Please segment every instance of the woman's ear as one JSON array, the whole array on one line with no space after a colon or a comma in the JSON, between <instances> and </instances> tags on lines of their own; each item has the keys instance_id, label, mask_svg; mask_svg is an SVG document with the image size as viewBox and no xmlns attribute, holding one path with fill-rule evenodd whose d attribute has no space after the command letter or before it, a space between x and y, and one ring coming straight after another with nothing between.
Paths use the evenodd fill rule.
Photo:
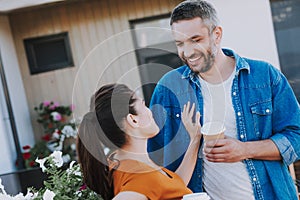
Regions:
<instances>
[{"instance_id":1,"label":"woman's ear","mask_svg":"<svg viewBox=\"0 0 300 200\"><path fill-rule=\"evenodd\" d=\"M130 114L128 114L126 118L128 124L131 126L135 128L138 127L138 123L136 117L134 115Z\"/></svg>"}]
</instances>

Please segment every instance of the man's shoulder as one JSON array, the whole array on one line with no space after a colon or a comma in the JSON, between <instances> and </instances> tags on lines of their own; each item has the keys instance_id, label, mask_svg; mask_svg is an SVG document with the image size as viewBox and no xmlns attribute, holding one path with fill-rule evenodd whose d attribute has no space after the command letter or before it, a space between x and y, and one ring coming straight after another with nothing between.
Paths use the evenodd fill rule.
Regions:
<instances>
[{"instance_id":1,"label":"man's shoulder","mask_svg":"<svg viewBox=\"0 0 300 200\"><path fill-rule=\"evenodd\" d=\"M266 75L271 73L271 74L275 73L275 74L279 73L279 69L278 69L268 62L266 61L254 59L247 58L243 58L249 65L250 69L250 73L253 74L257 74Z\"/></svg>"},{"instance_id":2,"label":"man's shoulder","mask_svg":"<svg viewBox=\"0 0 300 200\"><path fill-rule=\"evenodd\" d=\"M273 85L280 81L282 79L283 75L278 68L274 67L273 65L268 62L260 60L251 59L247 58L242 58L248 63L249 67L249 72L251 73L247 73L248 80L252 80L257 86L258 83L265 84L269 84Z\"/></svg>"},{"instance_id":3,"label":"man's shoulder","mask_svg":"<svg viewBox=\"0 0 300 200\"><path fill-rule=\"evenodd\" d=\"M227 56L233 57L236 59L237 65L238 70L242 69L243 70L247 69L247 71L251 73L246 73L248 74L261 74L268 73L272 71L274 73L278 73L279 70L273 66L273 65L266 61L257 59L253 59L246 57L242 57L240 56L235 52L233 50L224 48L223 51Z\"/></svg>"},{"instance_id":4,"label":"man's shoulder","mask_svg":"<svg viewBox=\"0 0 300 200\"><path fill-rule=\"evenodd\" d=\"M267 66L272 65L268 62L263 60L256 59L253 59L245 57L242 58L252 67Z\"/></svg>"}]
</instances>

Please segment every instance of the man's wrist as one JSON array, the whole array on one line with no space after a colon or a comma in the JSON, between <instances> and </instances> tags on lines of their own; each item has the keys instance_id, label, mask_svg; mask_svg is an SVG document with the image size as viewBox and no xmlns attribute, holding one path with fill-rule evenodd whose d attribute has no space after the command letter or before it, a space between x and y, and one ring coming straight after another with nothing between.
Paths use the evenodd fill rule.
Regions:
<instances>
[{"instance_id":1,"label":"man's wrist","mask_svg":"<svg viewBox=\"0 0 300 200\"><path fill-rule=\"evenodd\" d=\"M244 160L247 159L252 159L254 156L252 144L254 143L251 142L244 142L244 153L243 157L244 155Z\"/></svg>"}]
</instances>

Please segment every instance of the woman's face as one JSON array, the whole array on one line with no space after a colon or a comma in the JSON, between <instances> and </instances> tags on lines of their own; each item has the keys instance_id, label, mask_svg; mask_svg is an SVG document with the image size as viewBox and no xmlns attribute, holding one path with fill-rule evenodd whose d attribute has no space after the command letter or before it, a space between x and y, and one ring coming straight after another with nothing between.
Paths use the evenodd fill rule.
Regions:
<instances>
[{"instance_id":1,"label":"woman's face","mask_svg":"<svg viewBox=\"0 0 300 200\"><path fill-rule=\"evenodd\" d=\"M134 104L137 114L136 116L139 124L139 128L141 129L141 137L143 137L150 138L155 136L159 131L159 129L157 125L154 120L151 110L146 106L144 100L138 97Z\"/></svg>"}]
</instances>

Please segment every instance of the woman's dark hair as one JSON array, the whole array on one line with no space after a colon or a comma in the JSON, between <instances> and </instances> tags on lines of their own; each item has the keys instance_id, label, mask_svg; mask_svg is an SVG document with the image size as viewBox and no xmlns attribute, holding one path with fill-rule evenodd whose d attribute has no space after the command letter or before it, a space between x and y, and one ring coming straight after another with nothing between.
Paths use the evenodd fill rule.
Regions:
<instances>
[{"instance_id":1,"label":"woman's dark hair","mask_svg":"<svg viewBox=\"0 0 300 200\"><path fill-rule=\"evenodd\" d=\"M123 146L127 143L127 136L123 129L123 124L128 114L137 114L133 104L136 100L134 97L134 92L125 85L121 84L108 84L100 88L93 96L94 100L90 106L93 110L89 113L85 115L79 128L77 143L77 151L80 164L83 175L84 183L90 188L102 196L101 197L105 200L112 199L114 195L112 175L113 171L109 166L108 161L110 158L104 152L104 148L108 148L112 151Z\"/></svg>"},{"instance_id":2,"label":"woman's dark hair","mask_svg":"<svg viewBox=\"0 0 300 200\"><path fill-rule=\"evenodd\" d=\"M209 28L210 32L216 27L219 25L219 22L216 11L213 6L209 3L205 1L201 0L188 0L182 2L176 6L173 10L171 14L170 25L181 20L189 20L198 17L200 17L206 25Z\"/></svg>"}]
</instances>

